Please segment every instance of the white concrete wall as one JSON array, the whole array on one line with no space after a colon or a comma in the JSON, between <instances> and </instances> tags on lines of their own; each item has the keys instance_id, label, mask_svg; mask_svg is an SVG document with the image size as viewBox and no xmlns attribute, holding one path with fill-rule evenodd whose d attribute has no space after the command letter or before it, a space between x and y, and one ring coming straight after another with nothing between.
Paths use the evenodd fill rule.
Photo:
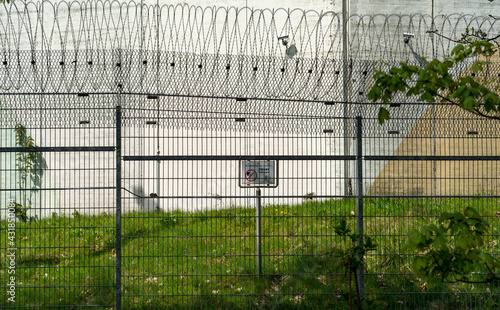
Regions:
<instances>
[{"instance_id":1,"label":"white concrete wall","mask_svg":"<svg viewBox=\"0 0 500 310\"><path fill-rule=\"evenodd\" d=\"M334 12L341 12L341 1L285 1L270 3L259 1L226 1L212 2L199 0L177 3L161 3L160 41L157 45L158 27L156 9L151 6L144 9L127 2L97 3L93 7L85 3L60 4L56 2L30 3L18 13L13 8L24 5L16 1L9 6L9 21L4 21L8 10L0 9L0 48L7 51L8 66L0 68L0 77L5 92L116 92L117 83L123 83L125 91L174 95L205 95L309 99L342 101L342 73L341 66L341 20ZM159 173L155 162L141 163L124 163L125 210L182 209L190 211L236 205L253 206L253 201L241 197L253 194L251 190L238 188L238 162L187 162L161 163ZM350 90L351 101L364 102L375 59L407 59L411 57L408 47L402 43L402 32L416 32L412 44L417 51L429 55L430 37L426 34L431 8L420 1L350 1L350 51L353 58L366 60L363 66L354 65ZM302 126L284 119L272 126L291 128L288 133L252 129L243 134L237 130L221 127L217 130L197 128L194 121L163 129L159 155L222 154L264 155L269 154L336 155L343 154L342 124L331 121L337 133L330 138L316 139L325 125L321 123L315 132L302 133L293 126ZM280 162L280 186L276 189L266 189L263 195L278 196L263 203L300 203L309 192L321 196L344 195L344 165L339 162ZM112 187L113 154L91 154L47 155L47 188ZM106 212L113 209L114 201L110 190L63 190L44 195L46 206L42 216L50 215L54 209L64 214ZM109 129L99 132L63 129L55 139L53 130L34 130L33 134L39 146L61 146L104 145L113 143ZM391 121L382 127L371 126L366 130L365 154L392 154L412 126ZM114 107L117 99L73 99L45 96L44 105ZM156 155L155 142L149 139L134 138L126 141L136 141L127 151L135 155ZM455 15L444 19L443 32L459 35L471 20ZM435 1L435 15L461 12L467 9L465 2ZM477 0L465 14L496 14L499 5ZM295 59L288 59L277 36L289 33L291 43L298 45L299 53ZM365 164L365 192L383 167L385 162ZM7 127L21 120L28 128L57 123L58 118L36 121L18 114ZM127 137L155 137L144 125L127 125ZM358 106L352 114L375 118L377 109ZM161 105L176 110L187 101L171 97ZM9 171L2 174L2 188L16 188ZM381 144L375 134L387 135L388 130L399 130L400 134ZM219 61L232 61L232 79L218 79L227 73ZM264 71L285 69L285 73L269 74L251 71L254 60ZM275 113L301 114L295 102ZM156 53L158 49L162 52L160 77L156 79ZM75 128L85 113L75 116L70 113L57 117L73 119ZM312 109L308 113L335 116L343 116L336 112ZM175 198L161 199L137 198L151 193ZM23 106L23 99L10 98L10 107ZM439 40L438 56L450 48ZM8 135L1 138L4 146L14 146ZM101 117L91 112L87 117L92 123ZM140 50L145 54L135 53L127 59L127 50ZM6 166L16 166L13 161L2 157ZM412 112L416 119L424 112L421 108ZM203 61L206 67L198 71L196 61ZM176 67L170 69L168 56L175 60ZM1 202L4 206L10 197L2 193ZM124 62L121 71L114 66L120 59ZM273 10L272 6L298 8ZM332 62L317 63L316 59L328 59ZM207 139L211 135L230 139ZM145 1L145 5L155 5L156 1ZM209 81L198 78L211 74ZM132 101L121 104L137 107ZM36 60L33 66L28 65L32 57ZM393 116L403 113L394 108ZM86 66L89 59L93 60L93 66ZM202 140L188 138L202 135ZM143 58L148 60L147 66L142 65ZM417 15L393 16L400 13ZM351 177L356 174L351 164ZM228 7L249 7L240 10Z\"/></svg>"},{"instance_id":2,"label":"white concrete wall","mask_svg":"<svg viewBox=\"0 0 500 310\"><path fill-rule=\"evenodd\" d=\"M496 14L500 14L500 4L495 1L491 2L487 0L472 0L468 1L452 0L406 0L402 1L386 0L350 0L350 10L351 14L359 14L361 15L370 14L426 14L431 15L434 5L434 15L464 14L483 15Z\"/></svg>"},{"instance_id":3,"label":"white concrete wall","mask_svg":"<svg viewBox=\"0 0 500 310\"><path fill-rule=\"evenodd\" d=\"M500 32L500 24L493 16L500 16L500 5L497 1L491 2L484 0L462 1L435 0L417 1L419 0L391 1L351 0L350 5L350 18L351 36L350 42L353 53L358 57L369 59L404 60L413 58L412 54L407 45L403 44L403 32L413 33L415 36L410 42L414 50L420 55L428 58L445 56L449 54L456 43L448 39L458 40L467 28L479 29L494 36ZM432 17L434 17L434 29L438 29L440 35L427 33L433 29ZM361 28L370 29L370 33L359 34L355 32Z\"/></svg>"},{"instance_id":4,"label":"white concrete wall","mask_svg":"<svg viewBox=\"0 0 500 310\"><path fill-rule=\"evenodd\" d=\"M157 161L139 162L124 162L124 185L130 192L125 193L126 210L146 210L151 211L158 207L169 211L179 209L187 211L194 211L235 206L255 207L255 200L246 197L255 195L255 189L245 189L239 187L240 170L238 161L181 161L163 161L159 163L159 170ZM342 151L342 140L328 135L317 136L298 134L282 134L266 132L244 134L236 132L161 128L160 155L207 155L211 156L238 155L339 155ZM339 177L343 170L343 163L335 161L292 161L279 161L278 188L263 188L263 196L276 196L262 199L264 204L291 204L302 203L309 194L321 196L334 196L343 194L343 182ZM124 153L131 154L156 155L157 146L155 138L141 143L140 139L134 139L134 143L124 149ZM138 128L127 128L127 135L136 132ZM151 193L158 195L164 199L149 199ZM144 132L154 138L154 129Z\"/></svg>"},{"instance_id":5,"label":"white concrete wall","mask_svg":"<svg viewBox=\"0 0 500 310\"><path fill-rule=\"evenodd\" d=\"M191 113L193 118L186 118L174 111L162 116L159 129L156 125L144 125L150 118L136 110L124 110L124 126L122 130L122 155L156 155L159 146L159 155L207 155L211 156L238 155L283 155L287 156L310 155L339 155L343 153L343 140L340 135L343 124L341 120L287 119L273 120L257 114L230 130L223 128L235 124L233 115L217 114L223 120L214 120L212 125L202 120L208 116L204 113ZM135 210L152 211L158 208L169 211L180 209L187 211L195 211L236 206L255 207L254 189L243 189L239 187L239 161L161 161L158 168L156 161L136 162L122 161L123 208L125 212ZM48 152L43 154L47 165L40 191L36 191L34 202L28 214L32 216L47 217L55 213L59 215L110 213L114 212L115 198L115 152ZM29 105L30 100L24 100L26 110L12 112L10 117L12 124L19 122L29 127L29 133L40 147L69 147L114 146L115 141L112 110L87 111L76 109L48 110L40 117L34 115L36 108ZM343 161L315 161L289 160L279 162L278 188L263 189L264 204L295 204L304 202L311 195L323 197L311 199L322 200L344 194ZM15 153L2 153L0 170L2 195L0 199L3 208L7 206L10 198L19 198L15 167ZM56 106L72 98L75 105L84 101L105 103L111 106L117 102L116 96L80 97L70 96L50 96L42 97ZM2 147L15 147L14 131L10 128L1 129ZM20 104L18 97L5 95L2 100L4 106ZM181 104L174 97L164 102L165 106ZM272 102L257 105L251 110L256 112ZM162 119L167 116L178 119L182 124ZM323 133L323 129L334 129L334 134ZM79 120L89 120L90 124L79 125ZM150 199L151 193L159 195L161 199ZM136 101L138 97L132 97L127 100Z\"/></svg>"}]
</instances>

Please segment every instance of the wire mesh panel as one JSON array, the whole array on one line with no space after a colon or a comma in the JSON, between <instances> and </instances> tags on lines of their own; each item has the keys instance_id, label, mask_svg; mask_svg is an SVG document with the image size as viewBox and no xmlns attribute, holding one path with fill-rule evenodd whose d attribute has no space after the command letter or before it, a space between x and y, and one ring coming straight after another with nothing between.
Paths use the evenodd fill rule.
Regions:
<instances>
[{"instance_id":1,"label":"wire mesh panel","mask_svg":"<svg viewBox=\"0 0 500 310\"><path fill-rule=\"evenodd\" d=\"M404 246L413 230L436 223L443 212L457 212L473 206L489 224L481 250L498 257L498 123L481 119L450 105L422 103L419 97L398 94L388 106L392 119L381 126L376 118L379 106L366 103L373 75L409 58L409 64L424 65L423 55L441 57L449 53L467 27L477 25L477 32L497 35L499 23L496 17L467 16L383 15L349 17L349 44L343 44L341 15L331 12L190 7L186 5L147 6L136 3L101 2L11 3L0 5L0 45L2 49L0 64L0 239L0 288L8 293L0 302L0 308L88 307L126 309L190 309L195 308L272 309L346 309L358 302L368 309L498 308L498 281L479 268L468 283L446 283L442 278L426 279L416 276L413 260L426 253L409 251ZM498 90L498 59L492 57L481 72L472 72L471 60L450 70L454 79L468 74ZM359 265L359 249L371 240L375 243Z\"/></svg>"},{"instance_id":2,"label":"wire mesh panel","mask_svg":"<svg viewBox=\"0 0 500 310\"><path fill-rule=\"evenodd\" d=\"M281 102L286 118L272 112L276 107L263 100L242 101L201 98L162 98L148 99L144 97L132 100L151 100L159 106L156 117L140 118L137 110L124 111L124 123L134 123L124 130L123 205L128 212L123 215L123 242L128 245L123 251L123 303L135 307L147 306L173 309L209 307L252 308L277 304L293 306L318 303L326 307L337 297L331 285L339 283L344 274L336 265L332 249L338 241L333 229L339 217L350 216L350 209L338 200L345 194L343 130L346 119L321 116L326 104L317 101L317 110L309 110L310 116L300 115L302 102ZM236 106L231 111L208 114L205 107L215 104ZM184 100L200 105L200 109L183 112ZM333 116L338 107L326 106Z\"/></svg>"},{"instance_id":3,"label":"wire mesh panel","mask_svg":"<svg viewBox=\"0 0 500 310\"><path fill-rule=\"evenodd\" d=\"M116 267L115 246L116 239L115 202L115 140L114 109L99 109L99 115L110 118L108 122L100 122L96 119L88 116L90 109L55 107L63 100L78 101L77 97L36 95L14 96L5 95L0 98L1 104L0 129L0 221L1 290L8 293L1 296L0 307L28 308L81 307L112 307L115 303L115 271ZM110 96L103 96L99 100L108 101ZM24 108L9 108L22 104Z\"/></svg>"},{"instance_id":4,"label":"wire mesh panel","mask_svg":"<svg viewBox=\"0 0 500 310\"><path fill-rule=\"evenodd\" d=\"M489 224L481 250L498 257L498 180L497 173L499 160L497 142L498 138L495 129L498 125L496 121L482 119L460 109L446 105L422 105L423 112L421 118L407 118L397 117L384 126L387 132L380 132L381 127L376 119L365 119L363 130L363 140L365 163L363 174L365 179L364 218L364 233L377 241L378 249L366 258L365 283L366 298L376 305L386 308L411 309L419 308L456 309L490 309L498 306L499 281L488 281L488 270L476 265L476 272L469 283L449 281L441 277L420 278L414 274L413 257L426 253L414 253L404 248L411 233L431 224L439 225L444 224L437 219L445 212L451 213L462 212L469 207L474 208ZM373 145L393 145L392 150L384 150Z\"/></svg>"}]
</instances>

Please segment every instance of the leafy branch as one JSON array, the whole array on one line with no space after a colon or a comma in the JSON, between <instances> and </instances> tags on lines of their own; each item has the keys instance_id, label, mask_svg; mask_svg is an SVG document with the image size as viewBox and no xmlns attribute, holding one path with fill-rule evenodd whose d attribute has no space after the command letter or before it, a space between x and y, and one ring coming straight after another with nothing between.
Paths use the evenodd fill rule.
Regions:
<instances>
[{"instance_id":1,"label":"leafy branch","mask_svg":"<svg viewBox=\"0 0 500 310\"><path fill-rule=\"evenodd\" d=\"M390 69L388 73L381 71L376 72L374 76L374 82L368 93L368 97L372 102L386 104L391 102L395 94L403 93L407 96L419 96L420 100L429 103L435 103L436 100L458 106L479 116L494 119L500 119L500 96L488 87L488 81L481 81L469 75L456 78L452 77L452 70L469 59L476 59L471 67L472 73L482 72L489 61L478 60L480 56L488 58L495 54L496 50L492 42L484 40L478 40L465 44L458 44L452 51L451 55L442 60L434 59L423 66L410 65L406 62L402 62L397 66ZM379 108L378 120L381 124L390 119L390 112L383 107Z\"/></svg>"},{"instance_id":2,"label":"leafy branch","mask_svg":"<svg viewBox=\"0 0 500 310\"><path fill-rule=\"evenodd\" d=\"M469 28L466 28L464 34L463 32L460 39L453 39L444 35L439 33L438 29L426 31L426 33L438 35L440 37L452 42L463 44L470 44L479 41L484 41L495 42L500 38L500 34L493 37L488 37L488 34L480 29L476 29L473 27ZM491 15L489 16L496 19L496 18Z\"/></svg>"},{"instance_id":3,"label":"leafy branch","mask_svg":"<svg viewBox=\"0 0 500 310\"><path fill-rule=\"evenodd\" d=\"M500 261L496 258L483 250L484 242L483 237L487 233L489 225L474 208L469 207L462 213L458 212L454 213L444 212L439 218L437 224L431 224L423 227L418 231L413 231L403 249L418 253L413 262L413 268L416 274L421 277L439 277L442 282L451 283L487 283L500 279L496 273L500 268ZM486 276L482 279L477 279L478 270Z\"/></svg>"},{"instance_id":4,"label":"leafy branch","mask_svg":"<svg viewBox=\"0 0 500 310\"><path fill-rule=\"evenodd\" d=\"M16 153L16 167L19 173L18 185L19 185L22 202L11 201L11 205L15 210L15 214L21 221L26 222L28 218L27 212L31 207L31 199L33 192L40 188L43 175L46 168L46 164L45 160L40 152L24 151ZM15 126L15 136L16 146L20 147L29 148L36 147L36 144L33 138L27 134L27 129L20 123ZM28 191L28 186L29 184L30 190Z\"/></svg>"},{"instance_id":5,"label":"leafy branch","mask_svg":"<svg viewBox=\"0 0 500 310\"><path fill-rule=\"evenodd\" d=\"M358 240L364 236L361 234L351 232L351 228L344 219L334 228L336 234L342 237L345 244L349 243L350 245L344 250L340 249L335 252L335 256L340 260L341 265L345 268L346 272L349 276L349 295L350 309L352 309L352 293L351 282L352 284L351 276L353 276L355 280L356 292L358 304L358 308L361 309L361 300L358 281L356 276L358 270L363 264L363 258L368 252L376 249L377 245L373 243L372 239L367 236L364 237L364 241L362 245L358 245Z\"/></svg>"}]
</instances>

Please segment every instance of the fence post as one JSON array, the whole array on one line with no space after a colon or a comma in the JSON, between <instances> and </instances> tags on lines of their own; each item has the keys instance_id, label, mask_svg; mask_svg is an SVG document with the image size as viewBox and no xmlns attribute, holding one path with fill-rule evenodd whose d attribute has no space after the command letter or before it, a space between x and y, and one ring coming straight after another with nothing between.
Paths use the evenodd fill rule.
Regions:
<instances>
[{"instance_id":1,"label":"fence post","mask_svg":"<svg viewBox=\"0 0 500 310\"><path fill-rule=\"evenodd\" d=\"M362 117L357 115L356 120L357 144L357 192L356 211L357 221L356 225L358 234L363 234L363 163L362 140ZM362 263L358 270L358 275L357 273L359 287L359 291L362 304L364 303L364 271ZM361 235L358 240L357 246L363 246L363 236ZM361 261L363 260L363 257L360 257Z\"/></svg>"},{"instance_id":2,"label":"fence post","mask_svg":"<svg viewBox=\"0 0 500 310\"><path fill-rule=\"evenodd\" d=\"M116 310L121 310L121 106L117 106L116 109Z\"/></svg>"}]
</instances>

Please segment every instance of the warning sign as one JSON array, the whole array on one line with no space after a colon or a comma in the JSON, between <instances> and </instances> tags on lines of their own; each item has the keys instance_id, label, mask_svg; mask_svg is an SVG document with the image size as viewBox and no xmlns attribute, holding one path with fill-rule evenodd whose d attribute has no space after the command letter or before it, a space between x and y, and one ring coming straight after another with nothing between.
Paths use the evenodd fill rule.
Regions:
<instances>
[{"instance_id":1,"label":"warning sign","mask_svg":"<svg viewBox=\"0 0 500 310\"><path fill-rule=\"evenodd\" d=\"M250 169L246 171L245 176L245 177L248 182L255 182L257 180L258 176L257 172L255 170L251 169Z\"/></svg>"},{"instance_id":2,"label":"warning sign","mask_svg":"<svg viewBox=\"0 0 500 310\"><path fill-rule=\"evenodd\" d=\"M277 166L275 161L240 161L240 187L277 187Z\"/></svg>"}]
</instances>

